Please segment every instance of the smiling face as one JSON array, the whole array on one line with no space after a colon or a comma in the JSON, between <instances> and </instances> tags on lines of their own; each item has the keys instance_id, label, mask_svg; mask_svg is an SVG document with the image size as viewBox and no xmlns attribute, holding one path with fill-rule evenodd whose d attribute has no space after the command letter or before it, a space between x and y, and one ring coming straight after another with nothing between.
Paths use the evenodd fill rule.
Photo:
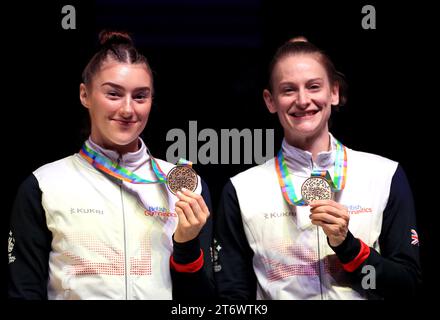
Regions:
<instances>
[{"instance_id":1,"label":"smiling face","mask_svg":"<svg viewBox=\"0 0 440 320\"><path fill-rule=\"evenodd\" d=\"M292 145L296 145L298 141L303 141L321 139L328 139L328 122L331 112L331 105L337 105L339 102L339 88L337 84L331 85L327 72L315 54L297 54L295 55L288 55L280 59L276 64L273 70L271 80L272 88L272 92L265 90L263 94L266 105L271 113L277 113L281 124L284 130L284 135L288 143Z\"/></svg>"},{"instance_id":2,"label":"smiling face","mask_svg":"<svg viewBox=\"0 0 440 320\"><path fill-rule=\"evenodd\" d=\"M131 64L118 62L112 59L107 59L93 77L89 85L80 84L80 98L82 103L89 111L91 122L91 137L94 142L105 148L114 150L120 153L132 152L138 150L138 137L145 128L151 108L152 102L152 79L146 65L142 63L136 64Z\"/></svg>"}]
</instances>

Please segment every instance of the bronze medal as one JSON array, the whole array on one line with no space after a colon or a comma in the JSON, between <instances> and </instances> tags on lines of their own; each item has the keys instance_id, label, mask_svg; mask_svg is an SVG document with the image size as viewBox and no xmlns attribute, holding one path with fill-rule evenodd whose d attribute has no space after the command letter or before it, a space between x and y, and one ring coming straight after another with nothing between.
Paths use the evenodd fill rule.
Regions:
<instances>
[{"instance_id":1,"label":"bronze medal","mask_svg":"<svg viewBox=\"0 0 440 320\"><path fill-rule=\"evenodd\" d=\"M321 177L309 177L302 185L301 190L302 198L306 203L310 203L310 201L315 200L332 200L332 193L331 188L329 182L325 179Z\"/></svg>"},{"instance_id":2,"label":"bronze medal","mask_svg":"<svg viewBox=\"0 0 440 320\"><path fill-rule=\"evenodd\" d=\"M188 166L184 165L178 165L170 170L167 176L167 186L170 191L175 194L183 188L185 188L193 192L195 191L198 184L198 179L195 170Z\"/></svg>"}]
</instances>

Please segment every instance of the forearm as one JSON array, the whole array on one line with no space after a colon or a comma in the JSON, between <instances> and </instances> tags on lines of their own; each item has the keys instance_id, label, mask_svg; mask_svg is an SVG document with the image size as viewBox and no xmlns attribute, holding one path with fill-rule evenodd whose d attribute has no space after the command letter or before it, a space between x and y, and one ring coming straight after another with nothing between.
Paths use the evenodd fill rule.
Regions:
<instances>
[{"instance_id":1,"label":"forearm","mask_svg":"<svg viewBox=\"0 0 440 320\"><path fill-rule=\"evenodd\" d=\"M341 262L345 271L351 273L358 286L371 291L371 293L382 297L393 298L401 296L411 296L415 294L417 290L419 281L419 275L417 266L412 263L412 259L404 256L400 257L385 257L372 248L368 246L360 240L353 237L353 235L349 232L345 241L339 246L333 249Z\"/></svg>"},{"instance_id":2,"label":"forearm","mask_svg":"<svg viewBox=\"0 0 440 320\"><path fill-rule=\"evenodd\" d=\"M256 278L252 263L253 253L249 245L245 234L237 197L235 189L230 181L224 189L217 216L215 236L217 242L214 246L214 257L217 257L214 268L218 294L221 299L234 300L252 300L256 299Z\"/></svg>"},{"instance_id":3,"label":"forearm","mask_svg":"<svg viewBox=\"0 0 440 320\"><path fill-rule=\"evenodd\" d=\"M362 281L366 275L366 269L375 271L376 293L383 297L394 298L402 296L412 296L416 294L421 278L418 236L416 230L416 215L411 191L403 169L398 165L392 181L387 204L383 212L382 228L379 239L380 253L364 244L359 239L355 239L350 233L341 245L334 249L347 271L352 273L358 281ZM369 265L373 268L363 268Z\"/></svg>"},{"instance_id":4,"label":"forearm","mask_svg":"<svg viewBox=\"0 0 440 320\"><path fill-rule=\"evenodd\" d=\"M212 214L211 214L199 234L195 239L183 243L179 243L173 240L173 253L170 262L170 267L173 286L173 299L194 301L207 300L213 299L215 295L213 272L212 271L211 251L212 235L213 231ZM202 180L202 196L210 212L212 213L212 209L211 201L207 185Z\"/></svg>"},{"instance_id":5,"label":"forearm","mask_svg":"<svg viewBox=\"0 0 440 320\"><path fill-rule=\"evenodd\" d=\"M34 300L47 299L48 263L51 246L51 234L47 227L45 219L45 213L41 203L41 195L36 178L32 175L25 180L18 191L11 217L11 226L9 256L9 282L8 295L10 299L25 299Z\"/></svg>"}]
</instances>

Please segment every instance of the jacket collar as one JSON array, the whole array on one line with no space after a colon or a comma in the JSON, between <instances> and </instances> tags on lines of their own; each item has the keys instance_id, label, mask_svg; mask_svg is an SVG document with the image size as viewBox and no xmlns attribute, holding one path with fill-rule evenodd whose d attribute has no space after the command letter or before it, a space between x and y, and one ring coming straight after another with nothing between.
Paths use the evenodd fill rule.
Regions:
<instances>
[{"instance_id":1,"label":"jacket collar","mask_svg":"<svg viewBox=\"0 0 440 320\"><path fill-rule=\"evenodd\" d=\"M101 154L125 168L131 171L135 171L136 170L147 163L148 165L150 162L150 157L148 149L143 141L139 136L138 140L141 148L134 152L130 152L123 154L121 154L113 150L106 149L92 141L91 137L89 137L86 144L95 151Z\"/></svg>"},{"instance_id":2,"label":"jacket collar","mask_svg":"<svg viewBox=\"0 0 440 320\"><path fill-rule=\"evenodd\" d=\"M292 173L300 175L310 176L311 172L316 169L321 170L328 170L334 165L336 149L336 142L333 136L329 132L331 150L318 153L316 161L313 161L312 157L312 153L293 146L288 144L284 138L282 144L282 152L288 168Z\"/></svg>"}]
</instances>

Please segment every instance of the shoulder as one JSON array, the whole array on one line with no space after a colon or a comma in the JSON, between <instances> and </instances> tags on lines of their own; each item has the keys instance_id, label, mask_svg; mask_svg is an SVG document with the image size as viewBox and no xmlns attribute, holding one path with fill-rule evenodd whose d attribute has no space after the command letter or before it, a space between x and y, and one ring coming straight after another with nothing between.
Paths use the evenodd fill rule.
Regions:
<instances>
[{"instance_id":1,"label":"shoulder","mask_svg":"<svg viewBox=\"0 0 440 320\"><path fill-rule=\"evenodd\" d=\"M71 166L71 164L74 160L75 155L71 155L62 159L56 160L56 161L45 164L34 171L33 173L37 178L42 175L54 172L59 172L57 171L63 170L67 167Z\"/></svg>"},{"instance_id":2,"label":"shoulder","mask_svg":"<svg viewBox=\"0 0 440 320\"><path fill-rule=\"evenodd\" d=\"M275 158L272 158L261 164L246 170L238 174L231 178L233 184L245 181L252 182L250 181L265 179L273 176L274 172L275 164Z\"/></svg>"},{"instance_id":3,"label":"shoulder","mask_svg":"<svg viewBox=\"0 0 440 320\"><path fill-rule=\"evenodd\" d=\"M275 158L272 158L264 163L251 168L240 173L230 179L231 183L238 194L244 194L257 196L267 194L271 190L273 186L278 184L278 178L276 174L275 165Z\"/></svg>"},{"instance_id":4,"label":"shoulder","mask_svg":"<svg viewBox=\"0 0 440 320\"><path fill-rule=\"evenodd\" d=\"M89 167L88 163L84 160L77 154L75 154L53 162L45 164L34 171L33 174L40 184L50 181L55 181L64 180L71 174L78 174L78 166Z\"/></svg>"},{"instance_id":5,"label":"shoulder","mask_svg":"<svg viewBox=\"0 0 440 320\"><path fill-rule=\"evenodd\" d=\"M398 166L398 162L376 154L359 151L347 148L347 155L348 167L352 166L360 168L368 168L371 170L377 170L390 172L394 173Z\"/></svg>"},{"instance_id":6,"label":"shoulder","mask_svg":"<svg viewBox=\"0 0 440 320\"><path fill-rule=\"evenodd\" d=\"M25 197L29 195L36 195L41 197L41 192L39 188L39 184L34 174L30 174L20 185L17 192L17 196L18 198Z\"/></svg>"}]
</instances>

